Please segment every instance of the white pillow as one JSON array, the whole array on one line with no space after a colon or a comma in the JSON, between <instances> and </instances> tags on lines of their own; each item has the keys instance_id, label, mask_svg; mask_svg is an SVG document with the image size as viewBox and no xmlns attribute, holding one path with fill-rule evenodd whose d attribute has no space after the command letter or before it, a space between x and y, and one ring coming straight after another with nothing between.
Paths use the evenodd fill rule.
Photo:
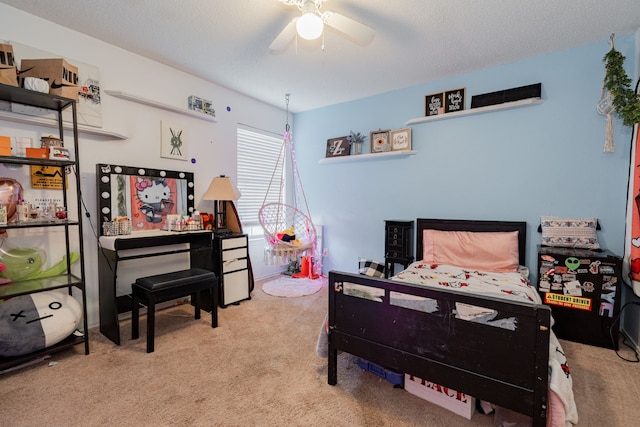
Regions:
<instances>
[{"instance_id":1,"label":"white pillow","mask_svg":"<svg viewBox=\"0 0 640 427\"><path fill-rule=\"evenodd\" d=\"M564 247L590 249L600 249L599 243L596 231L598 222L597 218L564 218L553 216L541 216L542 245L556 247Z\"/></svg>"}]
</instances>

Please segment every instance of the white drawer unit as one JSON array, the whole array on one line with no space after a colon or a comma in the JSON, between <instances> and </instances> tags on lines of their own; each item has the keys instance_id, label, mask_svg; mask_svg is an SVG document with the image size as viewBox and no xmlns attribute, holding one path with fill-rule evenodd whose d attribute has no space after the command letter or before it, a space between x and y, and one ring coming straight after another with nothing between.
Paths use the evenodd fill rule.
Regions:
<instances>
[{"instance_id":1,"label":"white drawer unit","mask_svg":"<svg viewBox=\"0 0 640 427\"><path fill-rule=\"evenodd\" d=\"M220 287L220 296L219 301L221 307L225 307L231 304L236 304L241 301L250 299L250 290L248 252L248 236L244 234L230 234L228 235L214 235L214 271L219 279Z\"/></svg>"}]
</instances>

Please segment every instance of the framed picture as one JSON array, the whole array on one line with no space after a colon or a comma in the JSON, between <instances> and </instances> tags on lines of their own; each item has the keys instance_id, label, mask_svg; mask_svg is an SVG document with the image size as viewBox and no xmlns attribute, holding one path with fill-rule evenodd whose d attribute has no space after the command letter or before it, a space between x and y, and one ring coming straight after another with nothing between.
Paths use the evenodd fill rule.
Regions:
<instances>
[{"instance_id":1,"label":"framed picture","mask_svg":"<svg viewBox=\"0 0 640 427\"><path fill-rule=\"evenodd\" d=\"M326 152L325 157L330 158L334 157L347 156L350 154L350 145L346 135L341 137L335 138L327 139Z\"/></svg>"},{"instance_id":2,"label":"framed picture","mask_svg":"<svg viewBox=\"0 0 640 427\"><path fill-rule=\"evenodd\" d=\"M391 149L393 151L411 150L411 128L404 128L406 129L395 130L390 133Z\"/></svg>"},{"instance_id":3,"label":"framed picture","mask_svg":"<svg viewBox=\"0 0 640 427\"><path fill-rule=\"evenodd\" d=\"M426 95L425 98L425 116L431 116L445 113L444 112L444 92L434 94Z\"/></svg>"},{"instance_id":4,"label":"framed picture","mask_svg":"<svg viewBox=\"0 0 640 427\"><path fill-rule=\"evenodd\" d=\"M387 152L391 151L390 136L390 130L379 130L370 132L370 139L371 147L370 149L371 153Z\"/></svg>"},{"instance_id":5,"label":"framed picture","mask_svg":"<svg viewBox=\"0 0 640 427\"><path fill-rule=\"evenodd\" d=\"M186 132L184 126L177 124L168 122L163 120L161 123L161 157L182 160L188 160L188 140L186 136Z\"/></svg>"},{"instance_id":6,"label":"framed picture","mask_svg":"<svg viewBox=\"0 0 640 427\"><path fill-rule=\"evenodd\" d=\"M458 111L461 111L465 109L465 91L464 87L463 88L445 91L444 95L444 112L446 113Z\"/></svg>"}]
</instances>

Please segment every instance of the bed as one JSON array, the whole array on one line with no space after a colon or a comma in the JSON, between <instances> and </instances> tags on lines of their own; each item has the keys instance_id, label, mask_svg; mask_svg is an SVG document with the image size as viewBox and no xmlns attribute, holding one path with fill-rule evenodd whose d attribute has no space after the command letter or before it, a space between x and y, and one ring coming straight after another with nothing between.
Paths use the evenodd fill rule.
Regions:
<instances>
[{"instance_id":1,"label":"bed","mask_svg":"<svg viewBox=\"0 0 640 427\"><path fill-rule=\"evenodd\" d=\"M558 342L551 332L551 310L537 301L520 301L498 296L481 295L450 286L424 286L403 281L403 272L390 279L332 271L329 275L328 350L328 383L336 386L338 377L337 366L338 351L343 351L394 371L417 376L467 394L481 400L531 417L535 426L546 426L549 400L550 358L550 343ZM418 219L416 239L418 261L422 260L424 230L459 231L477 233L517 235L517 262L525 266L526 222ZM492 313L489 320L477 321L476 311ZM416 262L408 268L437 267Z\"/></svg>"}]
</instances>

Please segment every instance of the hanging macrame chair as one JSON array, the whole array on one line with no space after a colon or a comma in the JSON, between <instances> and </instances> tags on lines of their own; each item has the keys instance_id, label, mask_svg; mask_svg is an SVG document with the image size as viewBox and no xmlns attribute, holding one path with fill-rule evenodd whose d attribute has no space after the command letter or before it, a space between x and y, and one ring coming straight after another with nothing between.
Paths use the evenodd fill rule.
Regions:
<instances>
[{"instance_id":1,"label":"hanging macrame chair","mask_svg":"<svg viewBox=\"0 0 640 427\"><path fill-rule=\"evenodd\" d=\"M262 206L259 211L259 221L264 230L266 244L265 251L265 263L275 265L286 265L296 260L298 256L304 255L313 257L315 253L317 236L315 227L310 217L309 210L294 155L290 129L287 123L281 148ZM288 168L292 179L292 203L285 203L285 176ZM268 202L273 191L278 191L278 202ZM287 96L287 118L288 116L288 94Z\"/></svg>"}]
</instances>

